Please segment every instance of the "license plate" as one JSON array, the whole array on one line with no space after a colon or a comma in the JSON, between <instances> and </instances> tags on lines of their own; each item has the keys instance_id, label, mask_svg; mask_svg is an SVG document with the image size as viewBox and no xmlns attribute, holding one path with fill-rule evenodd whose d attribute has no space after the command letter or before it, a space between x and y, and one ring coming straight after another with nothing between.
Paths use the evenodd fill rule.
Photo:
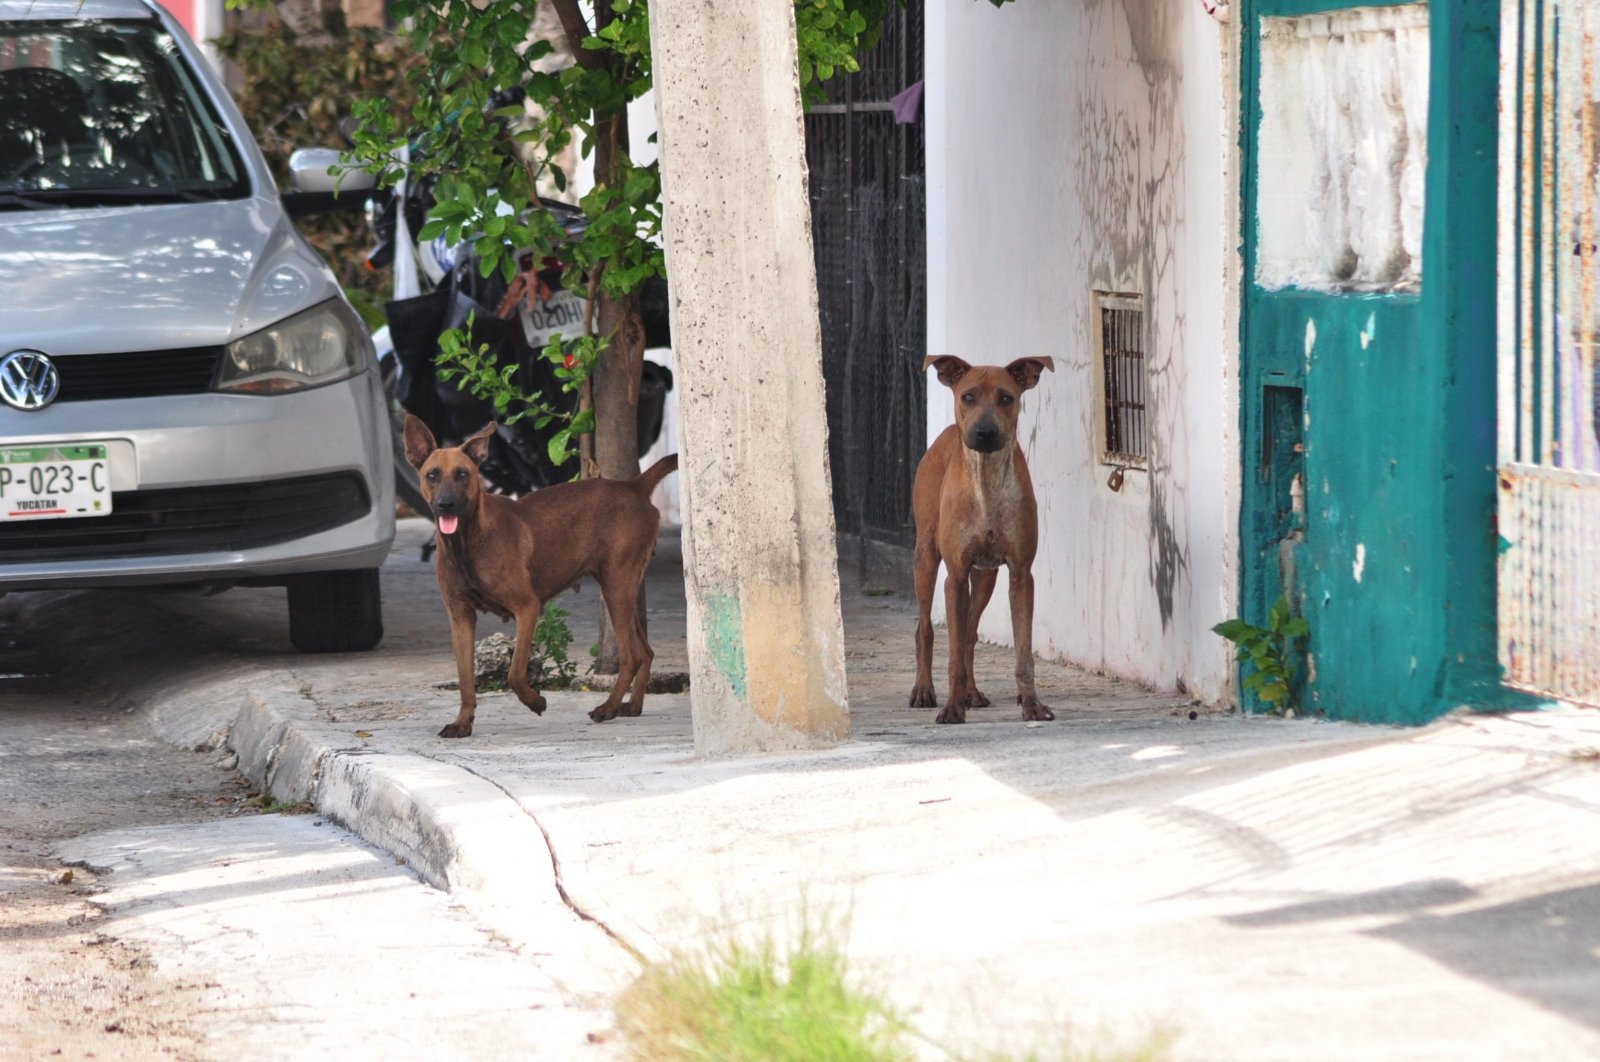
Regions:
<instances>
[{"instance_id":1,"label":"license plate","mask_svg":"<svg viewBox=\"0 0 1600 1062\"><path fill-rule=\"evenodd\" d=\"M99 442L82 444L0 448L0 520L19 520L101 516L109 515L112 509L108 446Z\"/></svg>"},{"instance_id":2,"label":"license plate","mask_svg":"<svg viewBox=\"0 0 1600 1062\"><path fill-rule=\"evenodd\" d=\"M549 300L531 305L527 299L520 304L519 314L527 343L536 351L542 350L553 336L559 333L566 339L575 339L583 334L584 300L573 292L563 289L552 294Z\"/></svg>"}]
</instances>

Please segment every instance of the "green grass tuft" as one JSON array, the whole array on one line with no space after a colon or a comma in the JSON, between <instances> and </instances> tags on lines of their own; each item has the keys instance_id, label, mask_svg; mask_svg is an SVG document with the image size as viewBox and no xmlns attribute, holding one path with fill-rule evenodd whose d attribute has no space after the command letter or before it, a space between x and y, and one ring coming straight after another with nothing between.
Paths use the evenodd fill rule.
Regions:
<instances>
[{"instance_id":1,"label":"green grass tuft","mask_svg":"<svg viewBox=\"0 0 1600 1062\"><path fill-rule=\"evenodd\" d=\"M850 973L841 934L828 921L818 922L806 907L792 945L784 950L768 935L753 945L737 940L729 931L709 930L701 950L678 952L663 962L650 964L617 1002L617 1021L630 1057L641 1062L908 1062L917 1055L908 1045L914 1038L955 1060L971 1062L1163 1062L1169 1057L1176 1031L1160 1026L1130 1045L1103 1034L1085 1035L1062 1022L1044 1036L1049 1045L1019 1052L940 1045L928 1040Z\"/></svg>"},{"instance_id":2,"label":"green grass tuft","mask_svg":"<svg viewBox=\"0 0 1600 1062\"><path fill-rule=\"evenodd\" d=\"M633 1057L648 1062L703 1062L756 1059L766 1062L895 1062L913 1057L900 1041L904 1027L882 1000L850 984L843 950L830 934L807 926L789 955L781 957L770 937L755 945L723 941L700 955L681 954L648 968L619 1001L618 1018Z\"/></svg>"}]
</instances>

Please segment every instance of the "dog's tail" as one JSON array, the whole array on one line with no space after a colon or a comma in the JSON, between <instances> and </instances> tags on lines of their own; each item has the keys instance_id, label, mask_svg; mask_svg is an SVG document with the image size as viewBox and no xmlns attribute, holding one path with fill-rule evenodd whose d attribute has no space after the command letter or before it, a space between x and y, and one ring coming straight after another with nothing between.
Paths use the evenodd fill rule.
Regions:
<instances>
[{"instance_id":1,"label":"dog's tail","mask_svg":"<svg viewBox=\"0 0 1600 1062\"><path fill-rule=\"evenodd\" d=\"M678 466L678 454L671 454L661 459L637 477L635 481L646 495L652 493L658 484L669 474L677 470Z\"/></svg>"}]
</instances>

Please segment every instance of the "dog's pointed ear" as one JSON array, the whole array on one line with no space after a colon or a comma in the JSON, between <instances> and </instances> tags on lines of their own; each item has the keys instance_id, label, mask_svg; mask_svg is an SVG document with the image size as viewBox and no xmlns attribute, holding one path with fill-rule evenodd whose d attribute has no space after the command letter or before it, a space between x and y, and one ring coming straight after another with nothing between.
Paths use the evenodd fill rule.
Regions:
<instances>
[{"instance_id":1,"label":"dog's pointed ear","mask_svg":"<svg viewBox=\"0 0 1600 1062\"><path fill-rule=\"evenodd\" d=\"M491 421L461 444L461 448L474 463L481 465L488 455L489 441L498 429L498 425L496 421Z\"/></svg>"},{"instance_id":2,"label":"dog's pointed ear","mask_svg":"<svg viewBox=\"0 0 1600 1062\"><path fill-rule=\"evenodd\" d=\"M430 455L437 447L435 438L424 422L412 414L407 412L403 429L403 438L406 460L415 468L420 469Z\"/></svg>"},{"instance_id":3,"label":"dog's pointed ear","mask_svg":"<svg viewBox=\"0 0 1600 1062\"><path fill-rule=\"evenodd\" d=\"M1042 357L1028 357L1017 359L1006 366L1006 371L1017 383L1020 388L1025 391L1036 386L1044 370L1054 370L1053 359L1047 356Z\"/></svg>"},{"instance_id":4,"label":"dog's pointed ear","mask_svg":"<svg viewBox=\"0 0 1600 1062\"><path fill-rule=\"evenodd\" d=\"M950 355L929 355L924 362L923 369L935 368L939 381L944 385L952 387L971 370L971 366L960 358Z\"/></svg>"}]
</instances>

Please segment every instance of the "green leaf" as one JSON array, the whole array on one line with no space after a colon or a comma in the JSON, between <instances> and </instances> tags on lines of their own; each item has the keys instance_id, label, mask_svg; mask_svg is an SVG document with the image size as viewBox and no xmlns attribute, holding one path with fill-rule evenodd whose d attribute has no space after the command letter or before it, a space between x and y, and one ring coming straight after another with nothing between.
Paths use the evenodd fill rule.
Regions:
<instances>
[{"instance_id":1,"label":"green leaf","mask_svg":"<svg viewBox=\"0 0 1600 1062\"><path fill-rule=\"evenodd\" d=\"M570 429L564 429L551 436L547 448L550 460L557 466L564 464L570 454L569 443L571 434Z\"/></svg>"},{"instance_id":2,"label":"green leaf","mask_svg":"<svg viewBox=\"0 0 1600 1062\"><path fill-rule=\"evenodd\" d=\"M500 20L495 28L498 39L504 44L513 46L521 43L528 34L530 27L528 21L509 18Z\"/></svg>"},{"instance_id":3,"label":"green leaf","mask_svg":"<svg viewBox=\"0 0 1600 1062\"><path fill-rule=\"evenodd\" d=\"M1253 626L1240 619L1230 619L1214 625L1211 630L1225 639L1238 644L1249 632L1256 630Z\"/></svg>"}]
</instances>

